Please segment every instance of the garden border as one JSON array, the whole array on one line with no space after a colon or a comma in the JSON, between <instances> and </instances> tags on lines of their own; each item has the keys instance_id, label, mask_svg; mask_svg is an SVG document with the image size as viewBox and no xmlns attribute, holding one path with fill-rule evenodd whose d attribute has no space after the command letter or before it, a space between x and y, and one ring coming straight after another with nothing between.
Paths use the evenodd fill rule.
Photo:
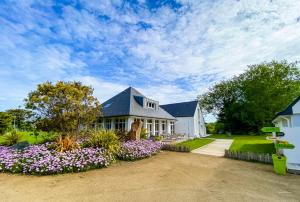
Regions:
<instances>
[{"instance_id":1,"label":"garden border","mask_svg":"<svg viewBox=\"0 0 300 202\"><path fill-rule=\"evenodd\" d=\"M271 154L267 154L257 153L249 152L231 151L226 149L225 151L225 155L223 155L227 158L235 159L240 160L248 161L257 162L268 164L273 164L272 156Z\"/></svg>"}]
</instances>

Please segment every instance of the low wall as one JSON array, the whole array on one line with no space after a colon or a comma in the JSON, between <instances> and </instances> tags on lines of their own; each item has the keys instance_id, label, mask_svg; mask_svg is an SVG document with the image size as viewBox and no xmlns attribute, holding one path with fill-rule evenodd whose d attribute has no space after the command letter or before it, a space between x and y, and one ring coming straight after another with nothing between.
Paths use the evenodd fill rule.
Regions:
<instances>
[{"instance_id":1,"label":"low wall","mask_svg":"<svg viewBox=\"0 0 300 202\"><path fill-rule=\"evenodd\" d=\"M249 152L243 152L235 151L225 150L225 156L226 158L230 158L239 160L259 162L269 164L273 164L272 155L270 154L261 154Z\"/></svg>"}]
</instances>

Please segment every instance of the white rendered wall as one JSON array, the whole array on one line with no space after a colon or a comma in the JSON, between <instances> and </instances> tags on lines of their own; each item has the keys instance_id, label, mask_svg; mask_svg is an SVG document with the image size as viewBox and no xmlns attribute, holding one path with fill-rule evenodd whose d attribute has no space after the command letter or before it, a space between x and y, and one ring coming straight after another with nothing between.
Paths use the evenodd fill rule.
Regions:
<instances>
[{"instance_id":1,"label":"white rendered wall","mask_svg":"<svg viewBox=\"0 0 300 202\"><path fill-rule=\"evenodd\" d=\"M287 164L299 164L300 166L300 127L296 127L292 128L281 128L281 131L285 133L285 137L284 135L281 139L286 140L290 143L296 146L294 147L296 148L289 150L291 149L286 149L285 148L284 153L287 158Z\"/></svg>"},{"instance_id":2,"label":"white rendered wall","mask_svg":"<svg viewBox=\"0 0 300 202\"><path fill-rule=\"evenodd\" d=\"M134 118L132 117L128 117L128 119L126 121L126 130L129 131L131 130L131 126L134 121Z\"/></svg>"},{"instance_id":3,"label":"white rendered wall","mask_svg":"<svg viewBox=\"0 0 300 202\"><path fill-rule=\"evenodd\" d=\"M190 138L194 137L194 118L192 117L176 117L177 121L175 121L175 133L178 134L182 134L186 136L186 137L190 137Z\"/></svg>"},{"instance_id":4,"label":"white rendered wall","mask_svg":"<svg viewBox=\"0 0 300 202\"><path fill-rule=\"evenodd\" d=\"M299 114L300 112L300 102L297 102L292 108L293 114Z\"/></svg>"},{"instance_id":5,"label":"white rendered wall","mask_svg":"<svg viewBox=\"0 0 300 202\"><path fill-rule=\"evenodd\" d=\"M295 127L300 127L300 114L296 114L291 116L292 120L292 126Z\"/></svg>"},{"instance_id":6,"label":"white rendered wall","mask_svg":"<svg viewBox=\"0 0 300 202\"><path fill-rule=\"evenodd\" d=\"M203 115L202 114L199 104L198 103L196 110L195 109L194 120L194 133L196 137L205 137L206 135L206 128Z\"/></svg>"}]
</instances>

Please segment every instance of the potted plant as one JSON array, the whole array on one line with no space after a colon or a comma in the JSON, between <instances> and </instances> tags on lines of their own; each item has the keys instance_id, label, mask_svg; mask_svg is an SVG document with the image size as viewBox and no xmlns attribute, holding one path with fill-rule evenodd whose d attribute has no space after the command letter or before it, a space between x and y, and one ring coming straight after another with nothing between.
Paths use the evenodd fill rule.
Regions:
<instances>
[{"instance_id":1,"label":"potted plant","mask_svg":"<svg viewBox=\"0 0 300 202\"><path fill-rule=\"evenodd\" d=\"M275 173L282 175L285 175L286 173L286 158L283 154L282 148L283 149L293 149L294 147L295 146L291 144L286 141L280 140L276 140L275 142L276 154L273 154L272 156L274 168Z\"/></svg>"}]
</instances>

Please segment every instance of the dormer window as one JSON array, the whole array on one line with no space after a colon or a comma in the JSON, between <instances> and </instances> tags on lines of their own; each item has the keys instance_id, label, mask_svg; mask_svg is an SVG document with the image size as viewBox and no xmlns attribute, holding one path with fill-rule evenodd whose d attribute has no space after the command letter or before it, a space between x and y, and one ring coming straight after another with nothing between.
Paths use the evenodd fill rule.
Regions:
<instances>
[{"instance_id":1,"label":"dormer window","mask_svg":"<svg viewBox=\"0 0 300 202\"><path fill-rule=\"evenodd\" d=\"M155 109L156 107L155 103L153 102L148 101L147 103L147 107L150 108Z\"/></svg>"}]
</instances>

